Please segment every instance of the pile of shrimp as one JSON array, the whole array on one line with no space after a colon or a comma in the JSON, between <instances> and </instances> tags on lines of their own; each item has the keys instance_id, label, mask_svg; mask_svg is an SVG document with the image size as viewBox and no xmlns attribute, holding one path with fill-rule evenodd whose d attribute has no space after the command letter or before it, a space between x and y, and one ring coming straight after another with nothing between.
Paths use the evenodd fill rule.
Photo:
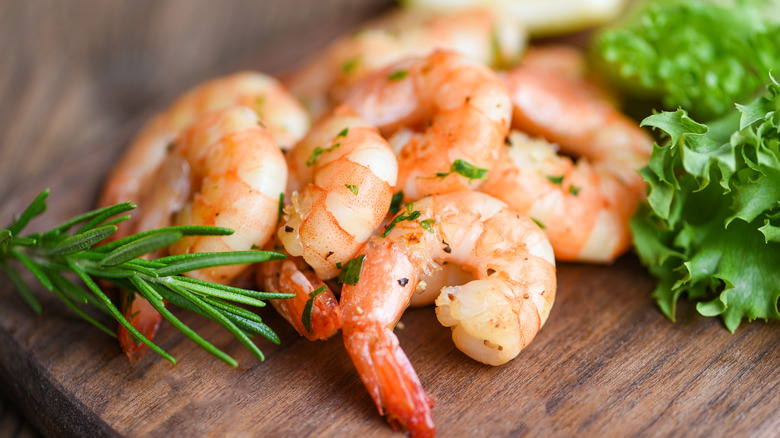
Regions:
<instances>
[{"instance_id":1,"label":"pile of shrimp","mask_svg":"<svg viewBox=\"0 0 780 438\"><path fill-rule=\"evenodd\" d=\"M108 177L100 201L101 206L129 200L139 205L140 216L123 224L118 236L171 224L217 225L237 230L232 236L188 237L167 249L170 254L267 248L285 252L288 258L255 266L229 266L187 273L195 277L228 284L253 271L261 289L295 294L295 298L273 301L274 308L305 338L327 339L341 331L347 351L379 411L394 426L417 436L434 436L433 404L392 331L407 306L435 304L438 321L452 329L453 342L463 353L485 364L500 365L512 360L533 339L548 317L556 295L556 261L610 263L630 248L628 222L645 190L637 170L647 164L652 146L651 137L615 108L615 97L588 70L582 53L567 46L527 46L523 30L500 23L490 12L478 10L436 15L419 12L397 12L335 42L305 66L279 80L261 73L245 72L212 80L186 93L145 127ZM150 340L160 325L160 315L141 298L125 292L123 312ZM120 344L132 361L145 352L121 329Z\"/></svg>"}]
</instances>

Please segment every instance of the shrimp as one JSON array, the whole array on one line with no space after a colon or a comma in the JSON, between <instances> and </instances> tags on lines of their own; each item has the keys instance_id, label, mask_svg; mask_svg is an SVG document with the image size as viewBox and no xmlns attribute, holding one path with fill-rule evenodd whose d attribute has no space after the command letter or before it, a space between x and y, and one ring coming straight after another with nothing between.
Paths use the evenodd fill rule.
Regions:
<instances>
[{"instance_id":1,"label":"shrimp","mask_svg":"<svg viewBox=\"0 0 780 438\"><path fill-rule=\"evenodd\" d=\"M349 108L340 107L334 114L317 125L293 150L289 159L292 181L313 181L304 186L300 194L293 192L291 205L287 208L284 223L279 227L278 238L292 256L301 256L324 279L332 278L339 273L340 265L350 260L361 244L365 242L386 216L396 183L398 168L395 156L387 142L374 127L358 117Z\"/></svg>"},{"instance_id":2,"label":"shrimp","mask_svg":"<svg viewBox=\"0 0 780 438\"><path fill-rule=\"evenodd\" d=\"M391 424L405 429L415 436L427 436L436 433L431 414L432 403L392 331L418 284L420 276L432 273L440 263L456 263L469 271L475 279L463 285L443 288L436 300L436 314L441 323L452 328L453 339L457 347L467 355L485 364L500 365L514 358L534 337L549 315L556 293L556 270L552 249L543 231L531 220L513 211L503 202L483 193L467 191L427 197L406 206L407 210L391 222L394 226L386 237L375 236L366 243L359 253L363 259L360 276L342 288L341 300L344 322L342 329L346 348L361 378L375 402L380 414L386 413Z\"/></svg>"},{"instance_id":3,"label":"shrimp","mask_svg":"<svg viewBox=\"0 0 780 438\"><path fill-rule=\"evenodd\" d=\"M179 134L205 113L236 105L241 105L254 109L270 132L275 142L283 149L288 149L301 139L309 127L308 115L297 100L291 95L272 77L257 72L242 72L208 81L192 89L177 99L168 109L151 120L136 138L107 177L98 204L104 206L129 201L138 204L140 213L144 207L141 199L145 194L155 190L153 182L155 175L168 155L167 150ZM120 224L112 239L117 239L139 230L135 218Z\"/></svg>"},{"instance_id":4,"label":"shrimp","mask_svg":"<svg viewBox=\"0 0 780 438\"><path fill-rule=\"evenodd\" d=\"M188 253L250 250L255 245L263 245L274 232L277 221L278 201L285 188L287 173L284 157L268 129L263 128L255 111L246 107L237 106L203 115L179 136L163 161L163 168L172 167L180 170L176 172L159 172L153 180L154 191L151 197L156 202L143 208L139 224L157 227L167 225L207 225L231 228L236 232L229 236L187 236L167 248L170 254L175 255ZM159 324L159 314L140 297L126 299L125 313L132 316L131 323L153 336ZM227 283L244 270L248 265L228 265L188 272L188 276L214 282ZM120 340L131 359L138 359L144 352L124 330L120 328ZM166 204L167 194L174 198ZM183 187L188 189L184 192L179 191Z\"/></svg>"},{"instance_id":5,"label":"shrimp","mask_svg":"<svg viewBox=\"0 0 780 438\"><path fill-rule=\"evenodd\" d=\"M258 264L257 276L258 284L262 285L265 290L294 294L293 298L269 300L275 309L303 336L310 340L325 340L332 337L342 326L341 311L338 301L332 291L300 257L293 257L283 260L277 260ZM304 310L311 299L311 312L308 321L304 321ZM316 294L313 298L312 293Z\"/></svg>"},{"instance_id":6,"label":"shrimp","mask_svg":"<svg viewBox=\"0 0 780 438\"><path fill-rule=\"evenodd\" d=\"M181 154L169 153L180 133L206 113L239 104L253 109L263 119L256 122L266 125L274 141L282 148L288 149L304 135L309 126L308 115L298 102L273 78L256 72L242 72L211 80L192 89L177 99L168 109L151 120L136 138L107 177L98 204L102 207L130 200L139 207L131 220L120 223L112 239L118 239L134 232L139 232L169 224L173 214L182 208L190 192L190 165ZM147 338L153 339L162 318L144 299L122 291L123 312L133 326L140 329ZM131 360L139 359L145 351L142 344L136 344L121 326L119 332L120 343Z\"/></svg>"},{"instance_id":7,"label":"shrimp","mask_svg":"<svg viewBox=\"0 0 780 438\"><path fill-rule=\"evenodd\" d=\"M339 39L326 48L322 53L285 78L284 82L295 95L301 99L316 119L327 112L334 104L342 101L348 89L367 74L410 56L424 56L438 48L451 49L485 65L511 65L516 62L525 44L526 38L524 30L515 23L508 23L487 9L468 10L449 13L439 13L403 10L398 9L369 24L357 32Z\"/></svg>"},{"instance_id":8,"label":"shrimp","mask_svg":"<svg viewBox=\"0 0 780 438\"><path fill-rule=\"evenodd\" d=\"M644 194L644 184L637 170L648 163L653 143L651 137L633 121L608 104L594 88L581 78L554 74L550 71L529 67L518 67L506 73L504 77L511 94L513 103L513 127L527 134L544 137L547 141L530 139L522 134L512 134L505 155L507 159L500 161L480 190L503 200L517 210L534 218L544 225L558 260L609 263L630 248L631 238L628 222ZM562 152L580 157L576 164L570 158L558 156L554 147L546 141L558 143Z\"/></svg>"},{"instance_id":9,"label":"shrimp","mask_svg":"<svg viewBox=\"0 0 780 438\"><path fill-rule=\"evenodd\" d=\"M388 140L398 156L399 164L398 185L407 201L431 194L473 189L479 186L486 172L493 167L500 154L505 136L508 132L511 115L511 103L506 88L498 77L489 69L454 52L438 50L424 58L409 58L370 75L352 88L344 103L355 109L359 115L378 127L383 134L390 136Z\"/></svg>"},{"instance_id":10,"label":"shrimp","mask_svg":"<svg viewBox=\"0 0 780 438\"><path fill-rule=\"evenodd\" d=\"M291 256L305 260L305 264L296 271L294 263L278 263L260 268L266 278L265 283L272 290L296 293L297 298L275 302L275 306L302 335L310 339L327 339L341 326L340 309L329 288L314 299L315 311L311 314L312 330L304 330L301 322L303 311L311 293L324 284L312 278L314 273L321 279L330 279L339 273L342 264L348 262L384 219L390 205L397 177L397 161L387 142L376 129L355 115L354 111L346 107L338 107L331 116L321 120L289 154L291 203L285 210L284 219L276 235Z\"/></svg>"}]
</instances>

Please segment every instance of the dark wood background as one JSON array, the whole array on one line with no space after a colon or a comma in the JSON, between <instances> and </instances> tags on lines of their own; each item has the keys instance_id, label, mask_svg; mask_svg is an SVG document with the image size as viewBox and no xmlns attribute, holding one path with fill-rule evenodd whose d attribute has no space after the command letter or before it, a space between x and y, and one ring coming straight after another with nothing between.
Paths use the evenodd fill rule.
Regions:
<instances>
[{"instance_id":1,"label":"dark wood background","mask_svg":"<svg viewBox=\"0 0 780 438\"><path fill-rule=\"evenodd\" d=\"M432 307L407 311L402 320L407 328L397 332L426 389L437 399L435 418L443 436L534 436L611 435L776 436L780 426L780 324L757 322L729 334L718 320L698 317L691 307L681 308L677 325L665 320L648 296L654 283L631 254L609 267L560 264L558 300L546 327L519 358L496 369L473 362L452 347L448 330L437 324ZM292 67L333 38L389 6L389 2L362 0L229 0L122 0L0 0L0 223L4 223L41 189L52 187L50 214L34 226L42 227L91 208L105 172L143 122L182 91L208 78L248 67L273 73ZM339 338L313 344L301 338L270 310L261 314L282 337L281 347L259 342L268 359L260 364L216 326L184 314L183 320L240 361L236 371L216 361L169 327L163 327L158 342L181 361L174 366L152 355L137 364L129 364L113 340L83 322L37 287L45 312L37 318L23 304L4 277L0 280L0 438L36 435L38 430L50 436L250 434L272 436L390 434L353 370Z\"/></svg>"}]
</instances>

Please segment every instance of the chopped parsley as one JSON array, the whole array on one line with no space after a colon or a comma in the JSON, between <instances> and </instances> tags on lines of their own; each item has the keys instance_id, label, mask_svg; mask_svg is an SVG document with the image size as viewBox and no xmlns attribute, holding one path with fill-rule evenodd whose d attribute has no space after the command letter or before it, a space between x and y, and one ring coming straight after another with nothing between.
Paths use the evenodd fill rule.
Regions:
<instances>
[{"instance_id":1,"label":"chopped parsley","mask_svg":"<svg viewBox=\"0 0 780 438\"><path fill-rule=\"evenodd\" d=\"M457 159L451 164L449 172L443 173L436 173L435 176L439 178L443 179L453 173L456 173L469 179L469 181L476 179L485 179L488 169L479 168L467 162L460 159Z\"/></svg>"},{"instance_id":2,"label":"chopped parsley","mask_svg":"<svg viewBox=\"0 0 780 438\"><path fill-rule=\"evenodd\" d=\"M349 189L353 194L357 196L359 192L359 190L357 186L352 184L345 184L345 187Z\"/></svg>"},{"instance_id":3,"label":"chopped parsley","mask_svg":"<svg viewBox=\"0 0 780 438\"><path fill-rule=\"evenodd\" d=\"M396 70L389 75L388 78L391 81L398 81L402 80L408 76L408 71L406 70Z\"/></svg>"},{"instance_id":4,"label":"chopped parsley","mask_svg":"<svg viewBox=\"0 0 780 438\"><path fill-rule=\"evenodd\" d=\"M421 211L413 211L413 203L406 204L406 215L402 214L397 215L391 222L386 225L385 229L381 235L383 238L388 236L390 232L394 229L397 224L403 221L413 221L421 216Z\"/></svg>"},{"instance_id":5,"label":"chopped parsley","mask_svg":"<svg viewBox=\"0 0 780 438\"><path fill-rule=\"evenodd\" d=\"M341 65L342 72L346 74L350 74L354 72L360 64L361 60L359 56L355 56L344 61Z\"/></svg>"},{"instance_id":6,"label":"chopped parsley","mask_svg":"<svg viewBox=\"0 0 780 438\"><path fill-rule=\"evenodd\" d=\"M391 203L389 208L389 212L392 214L396 214L400 209L401 204L403 200L404 195L403 191L399 191L392 196Z\"/></svg>"},{"instance_id":7,"label":"chopped parsley","mask_svg":"<svg viewBox=\"0 0 780 438\"><path fill-rule=\"evenodd\" d=\"M363 263L366 256L365 254L361 254L347 262L343 267L341 272L338 277L338 282L349 285L353 285L357 284L360 278Z\"/></svg>"},{"instance_id":8,"label":"chopped parsley","mask_svg":"<svg viewBox=\"0 0 780 438\"><path fill-rule=\"evenodd\" d=\"M317 146L313 151L309 158L307 159L306 164L309 167L313 166L316 162L321 154L331 152L340 147L340 143L335 143L332 147L328 148L324 148Z\"/></svg>"},{"instance_id":9,"label":"chopped parsley","mask_svg":"<svg viewBox=\"0 0 780 438\"><path fill-rule=\"evenodd\" d=\"M420 222L421 227L431 233L434 233L433 226L434 225L438 224L438 222L433 219L426 219Z\"/></svg>"},{"instance_id":10,"label":"chopped parsley","mask_svg":"<svg viewBox=\"0 0 780 438\"><path fill-rule=\"evenodd\" d=\"M572 184L573 185L570 185L568 190L571 195L576 196L580 193L581 188Z\"/></svg>"},{"instance_id":11,"label":"chopped parsley","mask_svg":"<svg viewBox=\"0 0 780 438\"><path fill-rule=\"evenodd\" d=\"M309 298L306 303L304 309L302 313L302 317L301 321L307 331L307 332L311 332L311 317L313 305L314 298L326 290L326 286L322 286L309 293Z\"/></svg>"},{"instance_id":12,"label":"chopped parsley","mask_svg":"<svg viewBox=\"0 0 780 438\"><path fill-rule=\"evenodd\" d=\"M277 225L281 222L283 212L284 200L285 196L284 192L281 192L279 196L278 208Z\"/></svg>"},{"instance_id":13,"label":"chopped parsley","mask_svg":"<svg viewBox=\"0 0 780 438\"><path fill-rule=\"evenodd\" d=\"M561 185L564 178L564 176L563 175L557 176L553 176L549 175L545 177L552 183L560 186Z\"/></svg>"}]
</instances>

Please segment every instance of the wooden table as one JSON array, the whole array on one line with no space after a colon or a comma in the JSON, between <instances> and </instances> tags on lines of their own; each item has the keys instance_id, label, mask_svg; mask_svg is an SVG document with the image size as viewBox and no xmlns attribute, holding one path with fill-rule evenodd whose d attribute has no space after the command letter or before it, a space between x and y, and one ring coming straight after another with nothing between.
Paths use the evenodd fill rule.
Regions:
<instances>
[{"instance_id":1,"label":"wooden table","mask_svg":"<svg viewBox=\"0 0 780 438\"><path fill-rule=\"evenodd\" d=\"M432 308L411 309L402 318L405 329L396 331L425 388L436 398L435 418L442 436L554 436L651 435L776 436L780 427L780 324L759 322L742 327L731 336L718 320L702 318L691 307L681 308L675 325L663 317L649 297L654 283L631 254L609 267L559 264L559 292L551 317L534 342L514 362L495 368L473 362L453 347L448 330L437 324ZM91 208L108 167L143 123L179 93L204 79L248 67L274 73L293 65L337 35L388 6L384 3L354 0L288 4L283 0L167 1L99 2L93 0L16 2L5 0L0 1L0 147L0 222L5 223L43 188L52 187L50 212L33 227L40 228ZM184 321L240 362L235 370L205 354L168 325L162 328L158 343L181 361L175 366L153 355L130 365L113 340L82 321L39 287L35 289L44 307L43 316L34 317L3 276L0 285L0 386L8 397L0 406L17 404L31 422L45 435L253 435L276 436L325 435L389 435L393 432L377 414L338 338L312 344L299 336L268 308L260 313L283 339L280 347L259 340L267 361L260 363L218 326L179 311ZM0 437L14 436L6 431L5 409L0 417Z\"/></svg>"}]
</instances>

